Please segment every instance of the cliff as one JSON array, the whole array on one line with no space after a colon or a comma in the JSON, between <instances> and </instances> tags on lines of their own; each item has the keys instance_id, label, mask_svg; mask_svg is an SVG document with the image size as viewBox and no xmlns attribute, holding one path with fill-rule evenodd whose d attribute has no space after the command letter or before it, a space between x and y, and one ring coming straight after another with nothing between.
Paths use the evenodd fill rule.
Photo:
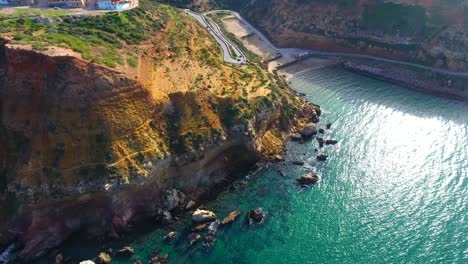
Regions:
<instances>
[{"instance_id":1,"label":"cliff","mask_svg":"<svg viewBox=\"0 0 468 264\"><path fill-rule=\"evenodd\" d=\"M468 2L461 0L448 1L440 0L340 0L255 0L251 1L233 0L211 0L212 8L225 9L230 9L238 11L247 19L257 25L278 47L292 47L328 51L335 51L357 53L409 61L437 67L463 71L468 69L468 57L466 50L468 39L466 28L468 28ZM194 1L186 0L173 0L179 4L187 4ZM202 4L193 6L203 8Z\"/></svg>"},{"instance_id":2,"label":"cliff","mask_svg":"<svg viewBox=\"0 0 468 264\"><path fill-rule=\"evenodd\" d=\"M24 261L35 259L57 246L74 234L104 239L117 236L126 231L129 224L142 218L156 217L161 209L176 210L165 206L167 189L176 188L184 192L188 199L196 200L205 195L219 191L216 187L230 181L240 169L246 169L260 159L271 159L281 152L290 132L308 122L318 108L306 103L292 93L281 80L271 75L254 61L248 66L238 67L225 64L221 61L219 48L204 29L200 28L194 20L170 7L141 1L139 8L123 13L110 13L96 17L74 16L2 20L0 57L0 249L14 242L19 248L19 258Z\"/></svg>"}]
</instances>

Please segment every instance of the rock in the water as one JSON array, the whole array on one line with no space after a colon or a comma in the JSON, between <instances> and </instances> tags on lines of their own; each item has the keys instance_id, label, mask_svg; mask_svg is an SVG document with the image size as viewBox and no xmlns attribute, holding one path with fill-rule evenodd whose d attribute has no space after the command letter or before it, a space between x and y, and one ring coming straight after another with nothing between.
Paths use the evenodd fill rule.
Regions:
<instances>
[{"instance_id":1,"label":"rock in the water","mask_svg":"<svg viewBox=\"0 0 468 264\"><path fill-rule=\"evenodd\" d=\"M191 230L193 231L201 231L205 229L210 223L208 222L209 223L204 223L196 226Z\"/></svg>"},{"instance_id":2,"label":"rock in the water","mask_svg":"<svg viewBox=\"0 0 468 264\"><path fill-rule=\"evenodd\" d=\"M338 141L337 140L329 139L331 140L326 140L325 143L327 145L334 145L338 143Z\"/></svg>"},{"instance_id":3,"label":"rock in the water","mask_svg":"<svg viewBox=\"0 0 468 264\"><path fill-rule=\"evenodd\" d=\"M216 240L213 236L207 236L202 244L203 248L206 250L210 249L210 248L214 247Z\"/></svg>"},{"instance_id":4,"label":"rock in the water","mask_svg":"<svg viewBox=\"0 0 468 264\"><path fill-rule=\"evenodd\" d=\"M180 206L183 206L185 202L186 198L184 194L180 191L176 189L172 188L171 189L167 189L164 193L164 197L163 201L164 207L167 211L171 211Z\"/></svg>"},{"instance_id":5,"label":"rock in the water","mask_svg":"<svg viewBox=\"0 0 468 264\"><path fill-rule=\"evenodd\" d=\"M327 129L330 129L332 125L331 123L327 123L326 126Z\"/></svg>"},{"instance_id":6,"label":"rock in the water","mask_svg":"<svg viewBox=\"0 0 468 264\"><path fill-rule=\"evenodd\" d=\"M293 166L294 165L303 166L305 163L302 161L292 161Z\"/></svg>"},{"instance_id":7,"label":"rock in the water","mask_svg":"<svg viewBox=\"0 0 468 264\"><path fill-rule=\"evenodd\" d=\"M300 134L296 133L295 133L291 135L291 141L298 142L302 141L302 136Z\"/></svg>"},{"instance_id":8,"label":"rock in the water","mask_svg":"<svg viewBox=\"0 0 468 264\"><path fill-rule=\"evenodd\" d=\"M125 257L129 257L133 255L134 253L134 249L131 247L127 246L125 247L124 247L116 251L116 255L118 256Z\"/></svg>"},{"instance_id":9,"label":"rock in the water","mask_svg":"<svg viewBox=\"0 0 468 264\"><path fill-rule=\"evenodd\" d=\"M55 264L62 264L64 260L64 258L62 254L57 254L55 258Z\"/></svg>"},{"instance_id":10,"label":"rock in the water","mask_svg":"<svg viewBox=\"0 0 468 264\"><path fill-rule=\"evenodd\" d=\"M90 260L85 260L83 261L82 261L78 264L95 264L95 262Z\"/></svg>"},{"instance_id":11,"label":"rock in the water","mask_svg":"<svg viewBox=\"0 0 468 264\"><path fill-rule=\"evenodd\" d=\"M322 134L325 133L325 130L321 128L317 131Z\"/></svg>"},{"instance_id":12,"label":"rock in the water","mask_svg":"<svg viewBox=\"0 0 468 264\"><path fill-rule=\"evenodd\" d=\"M217 220L214 221L209 224L207 230L208 228L208 234L212 235L216 234L217 231L220 224L221 223Z\"/></svg>"},{"instance_id":13,"label":"rock in the water","mask_svg":"<svg viewBox=\"0 0 468 264\"><path fill-rule=\"evenodd\" d=\"M101 264L110 264L112 259L111 259L110 255L104 252L101 252L98 257L98 262Z\"/></svg>"},{"instance_id":14,"label":"rock in the water","mask_svg":"<svg viewBox=\"0 0 468 264\"><path fill-rule=\"evenodd\" d=\"M325 160L329 157L326 155L322 154L317 156L317 161L327 161Z\"/></svg>"},{"instance_id":15,"label":"rock in the water","mask_svg":"<svg viewBox=\"0 0 468 264\"><path fill-rule=\"evenodd\" d=\"M176 239L177 233L175 231L171 231L173 232L169 232L165 237L164 235L164 241L168 242L174 239L175 237Z\"/></svg>"},{"instance_id":16,"label":"rock in the water","mask_svg":"<svg viewBox=\"0 0 468 264\"><path fill-rule=\"evenodd\" d=\"M190 209L194 207L196 205L195 201L191 200L187 203L186 208L186 209Z\"/></svg>"},{"instance_id":17,"label":"rock in the water","mask_svg":"<svg viewBox=\"0 0 468 264\"><path fill-rule=\"evenodd\" d=\"M312 123L308 123L303 129L302 132L302 136L308 138L312 136L317 134L317 129L316 125Z\"/></svg>"},{"instance_id":18,"label":"rock in the water","mask_svg":"<svg viewBox=\"0 0 468 264\"><path fill-rule=\"evenodd\" d=\"M192 246L200 240L201 238L200 234L196 233L192 233L188 235L187 239L190 246Z\"/></svg>"},{"instance_id":19,"label":"rock in the water","mask_svg":"<svg viewBox=\"0 0 468 264\"><path fill-rule=\"evenodd\" d=\"M137 259L139 260L135 260L133 264L143 264L141 260Z\"/></svg>"},{"instance_id":20,"label":"rock in the water","mask_svg":"<svg viewBox=\"0 0 468 264\"><path fill-rule=\"evenodd\" d=\"M166 255L158 256L156 256L150 259L149 264L164 264L168 262L169 256L167 253Z\"/></svg>"},{"instance_id":21,"label":"rock in the water","mask_svg":"<svg viewBox=\"0 0 468 264\"><path fill-rule=\"evenodd\" d=\"M213 212L206 210L197 209L193 214L192 216L192 220L196 222L205 222L212 221L216 220L217 217Z\"/></svg>"},{"instance_id":22,"label":"rock in the water","mask_svg":"<svg viewBox=\"0 0 468 264\"><path fill-rule=\"evenodd\" d=\"M312 172L305 175L300 177L301 178L296 179L297 183L301 184L302 185L309 185L314 184L320 180L320 177L314 173L313 174Z\"/></svg>"},{"instance_id":23,"label":"rock in the water","mask_svg":"<svg viewBox=\"0 0 468 264\"><path fill-rule=\"evenodd\" d=\"M263 209L264 208L257 208L249 211L249 212L247 215L247 220L250 225L254 223L263 223L265 218L265 213Z\"/></svg>"},{"instance_id":24,"label":"rock in the water","mask_svg":"<svg viewBox=\"0 0 468 264\"><path fill-rule=\"evenodd\" d=\"M224 225L234 222L241 214L241 211L232 211L231 213L222 220L221 224Z\"/></svg>"}]
</instances>

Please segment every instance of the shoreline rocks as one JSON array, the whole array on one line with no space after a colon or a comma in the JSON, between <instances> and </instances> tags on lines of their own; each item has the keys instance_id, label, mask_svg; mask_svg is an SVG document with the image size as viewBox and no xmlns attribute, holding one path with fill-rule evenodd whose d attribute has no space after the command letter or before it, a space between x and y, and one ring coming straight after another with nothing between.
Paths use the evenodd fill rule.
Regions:
<instances>
[{"instance_id":1,"label":"shoreline rocks","mask_svg":"<svg viewBox=\"0 0 468 264\"><path fill-rule=\"evenodd\" d=\"M314 173L312 172L310 173L309 173L296 179L296 182L301 185L311 185L317 183L320 179L320 177Z\"/></svg>"},{"instance_id":2,"label":"shoreline rocks","mask_svg":"<svg viewBox=\"0 0 468 264\"><path fill-rule=\"evenodd\" d=\"M132 256L135 252L133 248L128 246L126 247L124 247L116 251L116 255L120 257L128 257Z\"/></svg>"},{"instance_id":3,"label":"shoreline rocks","mask_svg":"<svg viewBox=\"0 0 468 264\"><path fill-rule=\"evenodd\" d=\"M169 242L177 237L177 233L174 231L169 232L166 236L165 235L163 239L165 242Z\"/></svg>"},{"instance_id":4,"label":"shoreline rocks","mask_svg":"<svg viewBox=\"0 0 468 264\"><path fill-rule=\"evenodd\" d=\"M302 131L302 135L304 138L308 138L312 137L312 136L317 134L317 129L316 124L312 123L308 123L303 129Z\"/></svg>"},{"instance_id":5,"label":"shoreline rocks","mask_svg":"<svg viewBox=\"0 0 468 264\"><path fill-rule=\"evenodd\" d=\"M249 225L251 225L255 223L259 224L264 222L266 216L263 208L256 208L251 210L250 210L247 215L247 221Z\"/></svg>"},{"instance_id":6,"label":"shoreline rocks","mask_svg":"<svg viewBox=\"0 0 468 264\"><path fill-rule=\"evenodd\" d=\"M327 155L323 154L319 155L318 155L316 159L318 160L316 161L326 161L328 157Z\"/></svg>"},{"instance_id":7,"label":"shoreline rocks","mask_svg":"<svg viewBox=\"0 0 468 264\"><path fill-rule=\"evenodd\" d=\"M334 145L338 143L338 141L333 139L328 139L330 140L325 140L325 145Z\"/></svg>"},{"instance_id":8,"label":"shoreline rocks","mask_svg":"<svg viewBox=\"0 0 468 264\"><path fill-rule=\"evenodd\" d=\"M98 262L101 264L110 264L112 259L111 259L110 255L104 252L101 252L98 257Z\"/></svg>"},{"instance_id":9,"label":"shoreline rocks","mask_svg":"<svg viewBox=\"0 0 468 264\"><path fill-rule=\"evenodd\" d=\"M213 221L217 219L217 216L212 212L207 210L197 209L192 215L192 220L200 223Z\"/></svg>"},{"instance_id":10,"label":"shoreline rocks","mask_svg":"<svg viewBox=\"0 0 468 264\"><path fill-rule=\"evenodd\" d=\"M292 163L293 165L302 166L306 163L302 161L292 161Z\"/></svg>"},{"instance_id":11,"label":"shoreline rocks","mask_svg":"<svg viewBox=\"0 0 468 264\"><path fill-rule=\"evenodd\" d=\"M187 237L188 242L189 246L192 246L196 243L201 239L201 235L197 233L190 233Z\"/></svg>"},{"instance_id":12,"label":"shoreline rocks","mask_svg":"<svg viewBox=\"0 0 468 264\"><path fill-rule=\"evenodd\" d=\"M221 225L224 225L229 224L233 222L242 214L241 211L236 211L238 210L234 211L233 211L227 216L222 220Z\"/></svg>"}]
</instances>

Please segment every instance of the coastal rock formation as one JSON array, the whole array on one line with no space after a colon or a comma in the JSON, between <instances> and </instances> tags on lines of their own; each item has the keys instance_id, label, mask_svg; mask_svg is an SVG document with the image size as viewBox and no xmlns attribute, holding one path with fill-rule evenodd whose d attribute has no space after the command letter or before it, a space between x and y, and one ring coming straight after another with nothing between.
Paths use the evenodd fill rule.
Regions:
<instances>
[{"instance_id":1,"label":"coastal rock formation","mask_svg":"<svg viewBox=\"0 0 468 264\"><path fill-rule=\"evenodd\" d=\"M206 210L197 209L192 215L192 220L196 222L207 222L216 220L217 216L213 212Z\"/></svg>"},{"instance_id":2,"label":"coastal rock formation","mask_svg":"<svg viewBox=\"0 0 468 264\"><path fill-rule=\"evenodd\" d=\"M0 169L0 250L16 242L19 260L30 262L59 246L73 235L79 233L86 237L106 240L121 237L135 221L158 218L163 224L173 221L179 210L188 208L187 200L197 201L202 197L211 197L222 189L223 183L227 183L261 159L270 160L283 151L293 128L301 129L317 107L294 95L279 78L272 76L255 61L248 67L235 67L223 64L219 59L219 48L206 31L184 14L170 7L149 9L154 3L140 0L140 7L121 14L110 13L102 16L72 18L77 20L86 19L86 23L73 23L73 34L64 37L87 35L90 27L106 24L122 16L143 23L132 35L139 39L120 39L130 36L107 32L93 37L111 36L117 41L94 46L90 53L74 51L64 43L64 47L54 47L47 30L32 28L39 35L31 39L18 38L10 42L16 32L22 33L23 27L11 27L8 36L0 36L0 163L4 165ZM114 62L100 60L112 50ZM39 39L44 48L37 49L30 43ZM127 59L129 50L140 52ZM246 87L241 76L250 76ZM63 26L64 20L55 20L56 26ZM30 26L30 18L25 18L24 27Z\"/></svg>"},{"instance_id":3,"label":"coastal rock formation","mask_svg":"<svg viewBox=\"0 0 468 264\"><path fill-rule=\"evenodd\" d=\"M265 219L265 212L263 208L257 208L249 211L247 215L247 222L250 226L251 225L255 223L260 224L258 223L263 223Z\"/></svg>"},{"instance_id":4,"label":"coastal rock formation","mask_svg":"<svg viewBox=\"0 0 468 264\"><path fill-rule=\"evenodd\" d=\"M177 233L174 231L172 231L169 233L165 236L164 236L163 240L164 238L164 241L168 242L176 238L177 237Z\"/></svg>"},{"instance_id":5,"label":"coastal rock formation","mask_svg":"<svg viewBox=\"0 0 468 264\"><path fill-rule=\"evenodd\" d=\"M192 233L187 236L187 239L189 246L193 246L196 243L201 239L201 235L197 233Z\"/></svg>"},{"instance_id":6,"label":"coastal rock formation","mask_svg":"<svg viewBox=\"0 0 468 264\"><path fill-rule=\"evenodd\" d=\"M320 177L314 173L313 174L312 172L305 175L300 177L301 178L296 179L296 182L301 185L311 185L317 183L320 179Z\"/></svg>"},{"instance_id":7,"label":"coastal rock formation","mask_svg":"<svg viewBox=\"0 0 468 264\"><path fill-rule=\"evenodd\" d=\"M101 264L110 264L112 260L110 256L109 255L109 254L103 252L99 254L98 258L98 262Z\"/></svg>"},{"instance_id":8,"label":"coastal rock formation","mask_svg":"<svg viewBox=\"0 0 468 264\"><path fill-rule=\"evenodd\" d=\"M315 124L313 123L309 123L303 128L302 133L303 137L307 138L312 137L312 136L317 134L317 128Z\"/></svg>"},{"instance_id":9,"label":"coastal rock formation","mask_svg":"<svg viewBox=\"0 0 468 264\"><path fill-rule=\"evenodd\" d=\"M124 247L116 251L116 255L122 257L129 257L135 253L134 249L131 247L130 247L126 246L128 247Z\"/></svg>"},{"instance_id":10,"label":"coastal rock formation","mask_svg":"<svg viewBox=\"0 0 468 264\"><path fill-rule=\"evenodd\" d=\"M223 225L225 225L233 222L242 214L241 211L232 211L229 215L224 218L221 223Z\"/></svg>"}]
</instances>

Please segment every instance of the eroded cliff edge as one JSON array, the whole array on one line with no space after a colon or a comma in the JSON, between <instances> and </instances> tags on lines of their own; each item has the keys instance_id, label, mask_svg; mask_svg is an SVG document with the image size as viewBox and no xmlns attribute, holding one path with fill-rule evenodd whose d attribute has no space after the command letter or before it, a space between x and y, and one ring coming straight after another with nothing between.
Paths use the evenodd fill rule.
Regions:
<instances>
[{"instance_id":1,"label":"eroded cliff edge","mask_svg":"<svg viewBox=\"0 0 468 264\"><path fill-rule=\"evenodd\" d=\"M37 258L77 233L90 237L105 238L118 236L127 230L127 226L138 219L156 217L159 208L167 209L164 203L165 191L174 187L184 192L189 200L196 200L229 181L240 168L247 168L261 159L271 159L281 152L290 133L316 117L320 112L317 106L305 102L288 89L283 82L263 69L259 63L252 62L249 66L235 67L221 63L219 49L206 32L191 19L165 6L167 11L166 22L156 34L136 44L123 43L117 53L131 49L136 50L137 62L105 65L97 60L97 55L86 56L66 46L55 47L44 40L40 49L32 47L9 32L9 37L3 39L0 48L0 228L0 249L14 242L19 246L19 256L24 262ZM73 18L74 23L88 18ZM123 14L111 14L115 20Z\"/></svg>"}]
</instances>

